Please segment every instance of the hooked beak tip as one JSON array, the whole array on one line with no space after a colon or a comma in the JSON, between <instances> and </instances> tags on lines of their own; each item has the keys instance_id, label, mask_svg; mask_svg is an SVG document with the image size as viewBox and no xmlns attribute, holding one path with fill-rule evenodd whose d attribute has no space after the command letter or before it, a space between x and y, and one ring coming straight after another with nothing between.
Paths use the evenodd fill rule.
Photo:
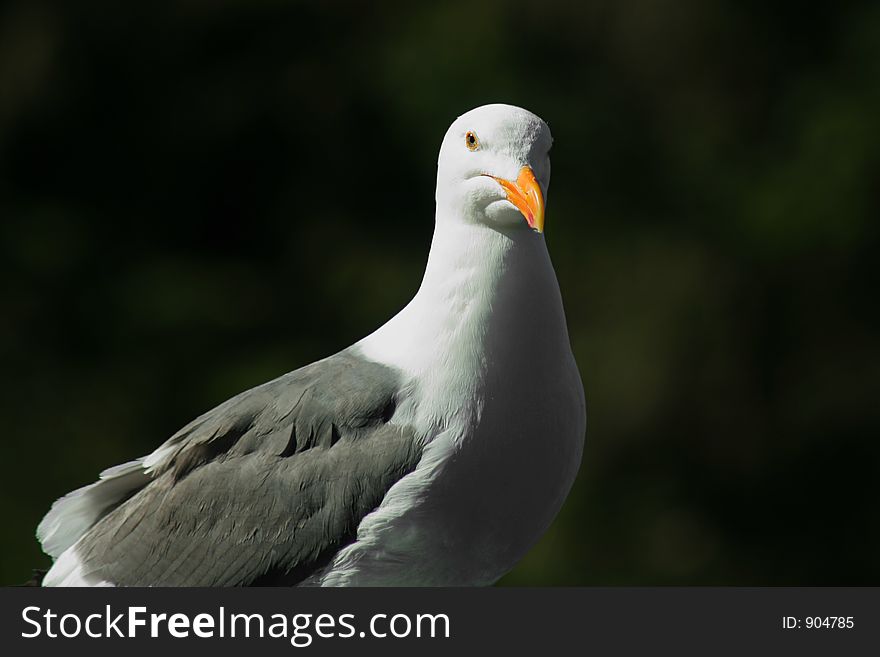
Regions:
<instances>
[{"instance_id":1,"label":"hooked beak tip","mask_svg":"<svg viewBox=\"0 0 880 657\"><path fill-rule=\"evenodd\" d=\"M522 166L515 182L489 175L505 189L507 200L521 212L530 228L541 234L544 230L545 204L543 193L532 169L528 166Z\"/></svg>"}]
</instances>

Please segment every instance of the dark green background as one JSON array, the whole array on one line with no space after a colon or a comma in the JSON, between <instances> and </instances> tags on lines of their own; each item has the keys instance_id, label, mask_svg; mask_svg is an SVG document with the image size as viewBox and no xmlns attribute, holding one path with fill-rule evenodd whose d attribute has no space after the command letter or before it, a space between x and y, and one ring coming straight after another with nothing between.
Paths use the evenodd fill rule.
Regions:
<instances>
[{"instance_id":1,"label":"dark green background","mask_svg":"<svg viewBox=\"0 0 880 657\"><path fill-rule=\"evenodd\" d=\"M880 5L871 1L830 3L680 0L382 3L191 0L166 3L16 1L0 8L0 265L3 269L0 326L3 545L0 581L14 584L47 563L32 534L53 498L93 480L102 468L148 453L182 424L230 395L347 346L380 325L409 299L418 286L431 236L436 153L448 123L473 106L491 102L520 104L548 120L556 140L546 229L589 402L584 467L564 511L541 543L502 583L517 584L880 584L878 273L873 261L880 233Z\"/></svg>"}]
</instances>

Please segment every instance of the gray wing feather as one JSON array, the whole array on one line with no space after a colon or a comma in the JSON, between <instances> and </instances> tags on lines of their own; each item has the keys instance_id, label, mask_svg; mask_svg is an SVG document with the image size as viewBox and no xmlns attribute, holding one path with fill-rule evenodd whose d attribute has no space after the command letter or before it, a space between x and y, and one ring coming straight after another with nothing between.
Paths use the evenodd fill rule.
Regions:
<instances>
[{"instance_id":1,"label":"gray wing feather","mask_svg":"<svg viewBox=\"0 0 880 657\"><path fill-rule=\"evenodd\" d=\"M360 520L380 504L390 486L415 468L422 450L413 431L388 423L394 413L399 382L395 371L344 352L236 396L183 428L159 450L165 456L150 465L151 481L93 525L75 547L87 575L126 586L224 586L298 583L323 566L342 547L353 540Z\"/></svg>"}]
</instances>

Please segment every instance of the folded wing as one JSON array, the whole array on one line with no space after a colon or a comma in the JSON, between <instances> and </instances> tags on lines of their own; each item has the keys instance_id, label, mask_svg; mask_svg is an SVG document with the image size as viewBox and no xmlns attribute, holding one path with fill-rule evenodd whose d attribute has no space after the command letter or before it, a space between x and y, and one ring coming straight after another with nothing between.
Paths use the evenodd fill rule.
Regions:
<instances>
[{"instance_id":1,"label":"folded wing","mask_svg":"<svg viewBox=\"0 0 880 657\"><path fill-rule=\"evenodd\" d=\"M121 586L201 586L294 585L320 570L340 548L354 540L359 522L379 505L391 486L414 469L422 453L419 439L411 429L392 423L401 384L394 370L343 352L238 395L190 423L148 457L104 472L100 481L68 495L55 504L37 531L46 552L60 559L46 577L45 584L104 583Z\"/></svg>"}]
</instances>

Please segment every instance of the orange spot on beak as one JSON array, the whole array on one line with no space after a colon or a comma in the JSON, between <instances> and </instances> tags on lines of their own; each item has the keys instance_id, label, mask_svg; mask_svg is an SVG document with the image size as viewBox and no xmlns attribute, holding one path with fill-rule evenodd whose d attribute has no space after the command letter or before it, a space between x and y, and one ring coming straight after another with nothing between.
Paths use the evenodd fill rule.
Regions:
<instances>
[{"instance_id":1,"label":"orange spot on beak","mask_svg":"<svg viewBox=\"0 0 880 657\"><path fill-rule=\"evenodd\" d=\"M507 199L522 213L530 227L539 233L543 233L544 225L545 205L542 191L532 169L527 166L523 166L515 182L489 175L505 189Z\"/></svg>"}]
</instances>

